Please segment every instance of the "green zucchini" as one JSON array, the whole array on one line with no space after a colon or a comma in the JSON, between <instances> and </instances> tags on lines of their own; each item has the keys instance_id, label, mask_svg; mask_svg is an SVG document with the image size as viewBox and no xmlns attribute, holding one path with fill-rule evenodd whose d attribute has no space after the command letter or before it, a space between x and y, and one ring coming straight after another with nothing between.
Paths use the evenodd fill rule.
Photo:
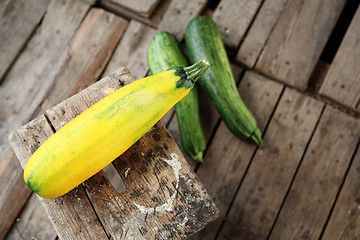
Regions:
<instances>
[{"instance_id":1,"label":"green zucchini","mask_svg":"<svg viewBox=\"0 0 360 240\"><path fill-rule=\"evenodd\" d=\"M216 24L209 17L203 16L198 16L191 20L186 29L185 38L187 48L190 61L195 62L201 59L206 59L210 64L208 71L200 78L199 82L201 87L207 94L215 106L221 117L231 132L241 139L250 139L259 145L263 144L260 130L253 115L243 102L238 92L229 61L220 32Z\"/></svg>"},{"instance_id":2,"label":"green zucchini","mask_svg":"<svg viewBox=\"0 0 360 240\"><path fill-rule=\"evenodd\" d=\"M193 159L202 162L203 160L203 153L206 147L206 142L202 128L199 110L198 93L197 92L196 85L188 95L175 105L176 116L177 116L182 147L185 152ZM176 66L187 67L189 63L179 44L174 36L167 32L160 32L153 37L149 45L148 52L148 63L151 73L155 74L169 68Z\"/></svg>"}]
</instances>

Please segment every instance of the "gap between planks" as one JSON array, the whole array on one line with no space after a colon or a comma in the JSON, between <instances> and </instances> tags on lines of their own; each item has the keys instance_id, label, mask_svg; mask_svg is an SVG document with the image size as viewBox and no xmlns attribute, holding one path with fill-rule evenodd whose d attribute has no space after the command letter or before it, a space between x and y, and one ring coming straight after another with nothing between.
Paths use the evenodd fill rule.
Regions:
<instances>
[{"instance_id":1,"label":"gap between planks","mask_svg":"<svg viewBox=\"0 0 360 240\"><path fill-rule=\"evenodd\" d=\"M325 109L326 105L324 105L321 111L318 119L312 132L308 142L307 143L303 153L301 157L297 167L291 181L287 191L278 211L276 216L274 220L271 228L267 237L267 239L269 239L274 228L278 219L280 213L288 196L295 179L301 165L311 142L318 126Z\"/></svg>"}]
</instances>

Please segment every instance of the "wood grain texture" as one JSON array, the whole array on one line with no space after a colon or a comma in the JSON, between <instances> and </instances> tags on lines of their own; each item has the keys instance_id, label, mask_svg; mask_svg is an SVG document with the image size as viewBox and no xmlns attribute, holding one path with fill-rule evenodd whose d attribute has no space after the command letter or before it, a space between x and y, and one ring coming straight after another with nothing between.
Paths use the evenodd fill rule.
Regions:
<instances>
[{"instance_id":1,"label":"wood grain texture","mask_svg":"<svg viewBox=\"0 0 360 240\"><path fill-rule=\"evenodd\" d=\"M126 66L131 72L135 79L139 79L145 77L148 70L147 59L147 49L151 39L155 34L156 30L145 25L137 21L132 20L129 25L124 34L111 59L104 72L104 75L106 75L117 69L120 66Z\"/></svg>"},{"instance_id":2,"label":"wood grain texture","mask_svg":"<svg viewBox=\"0 0 360 240\"><path fill-rule=\"evenodd\" d=\"M320 94L336 101L351 108L355 109L360 112L360 57L360 9L359 7L350 25L338 51L337 52L324 81L320 89Z\"/></svg>"},{"instance_id":3,"label":"wood grain texture","mask_svg":"<svg viewBox=\"0 0 360 240\"><path fill-rule=\"evenodd\" d=\"M99 76L122 34L127 24L125 20L99 9L92 9L88 14L74 37L73 37L70 45L68 51L70 57L65 68L58 73L56 83L48 94L49 95L42 103L40 112L44 112L48 108L54 105L69 96L77 92L83 88L89 85L97 80ZM20 234L22 225L20 225L17 230ZM25 211L34 207L29 206ZM27 229L22 230L27 231Z\"/></svg>"},{"instance_id":4,"label":"wood grain texture","mask_svg":"<svg viewBox=\"0 0 360 240\"><path fill-rule=\"evenodd\" d=\"M97 237L101 235L101 230L103 233L103 239L105 239L106 235L98 221L84 192L80 185L68 194L55 199L43 199L39 197L40 201L45 208L50 220L53 224L58 235L64 239L71 239L80 232L86 237L83 239ZM43 142L53 134L52 128L49 125L45 117L42 114L41 116L18 129L10 135L10 141L15 152L23 168L30 157ZM78 215L82 210L86 213L81 220ZM92 224L92 231L88 232L86 226ZM73 216L67 216L66 211L72 212Z\"/></svg>"},{"instance_id":5,"label":"wood grain texture","mask_svg":"<svg viewBox=\"0 0 360 240\"><path fill-rule=\"evenodd\" d=\"M285 6L288 1L280 0L265 0L262 5L244 40L236 56L236 61L241 63L250 68L254 66L260 55L266 43L271 32L274 28Z\"/></svg>"},{"instance_id":6,"label":"wood grain texture","mask_svg":"<svg viewBox=\"0 0 360 240\"><path fill-rule=\"evenodd\" d=\"M46 212L35 194L32 194L30 198L27 202L23 210L7 235L5 239L7 240L30 239L39 239L56 240L57 236L56 232L49 220Z\"/></svg>"},{"instance_id":7,"label":"wood grain texture","mask_svg":"<svg viewBox=\"0 0 360 240\"><path fill-rule=\"evenodd\" d=\"M256 13L257 10L261 4L261 0L222 0L216 8L212 16L213 19L217 24L222 35L223 40L226 46L233 48L237 48L244 35Z\"/></svg>"},{"instance_id":8,"label":"wood grain texture","mask_svg":"<svg viewBox=\"0 0 360 240\"><path fill-rule=\"evenodd\" d=\"M142 16L146 17L150 17L155 8L161 0L148 0L144 1L140 0L101 0L101 3L107 5L112 5L114 9L115 8L121 8L127 11L131 11Z\"/></svg>"},{"instance_id":9,"label":"wood grain texture","mask_svg":"<svg viewBox=\"0 0 360 240\"><path fill-rule=\"evenodd\" d=\"M360 239L360 228L359 230L360 218L359 210L360 202L360 194L359 190L360 186L360 149L358 148L347 177L346 178L343 188L342 188L329 221L327 225L323 235L323 239L335 240L338 239Z\"/></svg>"},{"instance_id":10,"label":"wood grain texture","mask_svg":"<svg viewBox=\"0 0 360 240\"><path fill-rule=\"evenodd\" d=\"M341 185L358 142L360 138L360 121L343 113L327 105L322 116L296 176L271 234L270 239L278 239L282 238L291 239L299 239L303 238L312 239L318 239L322 231Z\"/></svg>"},{"instance_id":11,"label":"wood grain texture","mask_svg":"<svg viewBox=\"0 0 360 240\"><path fill-rule=\"evenodd\" d=\"M345 2L344 0L333 0L329 1L319 0L311 1L295 0L288 2L280 17L279 21L272 32L255 68L257 70L288 85L295 87L301 90L305 90L310 77L335 24L340 14Z\"/></svg>"},{"instance_id":12,"label":"wood grain texture","mask_svg":"<svg viewBox=\"0 0 360 240\"><path fill-rule=\"evenodd\" d=\"M56 82L48 94L48 96L43 102L41 106L41 113L70 96L74 95L98 80L100 76L124 32L127 26L128 22L122 18L98 8L92 8L89 12L73 38L66 51L68 59L65 66L57 76Z\"/></svg>"},{"instance_id":13,"label":"wood grain texture","mask_svg":"<svg viewBox=\"0 0 360 240\"><path fill-rule=\"evenodd\" d=\"M200 14L204 8L208 0L196 0L192 1L184 0L176 0L171 2L164 15L158 27L158 31L166 31L172 34L180 41L184 38L185 31L186 27L190 20Z\"/></svg>"},{"instance_id":14,"label":"wood grain texture","mask_svg":"<svg viewBox=\"0 0 360 240\"><path fill-rule=\"evenodd\" d=\"M26 44L31 35L37 27L47 8L49 1L43 0L26 1L16 0L5 0L0 2L0 26L1 24L0 33L0 83L4 76L4 75Z\"/></svg>"},{"instance_id":15,"label":"wood grain texture","mask_svg":"<svg viewBox=\"0 0 360 240\"><path fill-rule=\"evenodd\" d=\"M157 27L161 22L164 15L172 0L161 0L156 7L152 13L151 16L147 17L139 14L133 11L129 11L128 9L121 7L120 8L117 4L113 4L112 1L106 0L101 0L100 3L101 7L120 16L122 16L126 18L127 19L135 20L145 24L152 27Z\"/></svg>"},{"instance_id":16,"label":"wood grain texture","mask_svg":"<svg viewBox=\"0 0 360 240\"><path fill-rule=\"evenodd\" d=\"M272 226L278 211L290 185L292 179L323 108L323 103L301 94L291 89L286 88L276 109L264 137L264 146L258 149L254 157L233 203L219 236L222 239L263 239L267 237Z\"/></svg>"},{"instance_id":17,"label":"wood grain texture","mask_svg":"<svg viewBox=\"0 0 360 240\"><path fill-rule=\"evenodd\" d=\"M162 124L158 123L136 143L112 163L126 184L126 193L118 194L113 188L104 188L108 183L105 176L98 174L86 182L86 187L101 217L111 236L117 239L183 239L197 231L217 216L218 211L210 197L190 168L180 151Z\"/></svg>"},{"instance_id":18,"label":"wood grain texture","mask_svg":"<svg viewBox=\"0 0 360 240\"><path fill-rule=\"evenodd\" d=\"M0 238L4 236L16 218L31 192L25 186L22 176L22 171L14 156L7 139L8 134L31 119L34 113L47 94L55 80L58 73L67 60L63 55L64 50L80 24L89 9L89 5L81 1L52 1L49 5L46 13L40 25L29 42L8 73L6 77L0 86L0 117L1 121L0 128L0 159L2 160L0 164L0 186L2 190L0 193L0 215L8 221L0 221Z\"/></svg>"},{"instance_id":19,"label":"wood grain texture","mask_svg":"<svg viewBox=\"0 0 360 240\"><path fill-rule=\"evenodd\" d=\"M213 198L220 211L221 218L212 223L203 230L197 234L195 239L214 239L218 231L241 180L256 148L256 145L244 141L236 137L227 129L226 125L222 122L217 130L215 135L205 155L204 161L198 169L197 174ZM283 88L282 85L271 81L253 72L247 72L240 83L239 90L244 101L252 112L257 120L259 128L263 131L279 98Z\"/></svg>"}]
</instances>

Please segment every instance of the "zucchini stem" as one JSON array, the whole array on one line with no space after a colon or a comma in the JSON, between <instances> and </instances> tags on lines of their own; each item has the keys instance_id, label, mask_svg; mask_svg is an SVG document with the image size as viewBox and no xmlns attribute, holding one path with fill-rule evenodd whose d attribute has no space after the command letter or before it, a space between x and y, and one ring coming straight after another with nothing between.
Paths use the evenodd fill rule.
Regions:
<instances>
[{"instance_id":1,"label":"zucchini stem","mask_svg":"<svg viewBox=\"0 0 360 240\"><path fill-rule=\"evenodd\" d=\"M202 60L188 67L185 67L183 68L187 76L187 80L191 80L194 83L204 74L209 67L210 65L210 63L205 60Z\"/></svg>"}]
</instances>

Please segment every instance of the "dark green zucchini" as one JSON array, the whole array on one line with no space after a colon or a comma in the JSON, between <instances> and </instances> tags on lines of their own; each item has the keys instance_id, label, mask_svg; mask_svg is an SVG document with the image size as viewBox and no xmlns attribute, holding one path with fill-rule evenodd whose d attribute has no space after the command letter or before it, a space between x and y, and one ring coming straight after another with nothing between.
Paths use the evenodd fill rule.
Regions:
<instances>
[{"instance_id":1,"label":"dark green zucchini","mask_svg":"<svg viewBox=\"0 0 360 240\"><path fill-rule=\"evenodd\" d=\"M206 142L202 128L199 111L198 95L196 85L191 92L179 102L175 106L176 115L178 120L179 129L183 150L193 159L202 162L203 160L203 153L206 147ZM155 74L169 68L177 66L184 67L189 65L188 61L175 37L171 34L166 32L160 32L153 37L149 45L148 52L148 63L151 73Z\"/></svg>"},{"instance_id":2,"label":"dark green zucchini","mask_svg":"<svg viewBox=\"0 0 360 240\"><path fill-rule=\"evenodd\" d=\"M250 139L259 145L263 144L261 136L261 132L257 125L255 118L243 102L238 92L229 61L221 36L220 32L216 24L209 17L203 16L198 16L190 21L186 29L185 39L189 57L191 62L196 62L200 59L206 59L210 64L208 71L203 75L199 81L200 85L205 91L215 106L221 117L231 132L240 138L245 139Z\"/></svg>"}]
</instances>

